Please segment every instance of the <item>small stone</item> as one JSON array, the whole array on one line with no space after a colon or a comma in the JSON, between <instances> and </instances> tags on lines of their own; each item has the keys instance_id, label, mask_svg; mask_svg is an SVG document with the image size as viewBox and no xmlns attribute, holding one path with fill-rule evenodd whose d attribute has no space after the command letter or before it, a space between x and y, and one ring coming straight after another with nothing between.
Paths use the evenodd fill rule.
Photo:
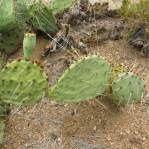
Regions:
<instances>
[{"instance_id":1,"label":"small stone","mask_svg":"<svg viewBox=\"0 0 149 149\"><path fill-rule=\"evenodd\" d=\"M97 130L97 126L94 126L93 130L96 131Z\"/></svg>"}]
</instances>

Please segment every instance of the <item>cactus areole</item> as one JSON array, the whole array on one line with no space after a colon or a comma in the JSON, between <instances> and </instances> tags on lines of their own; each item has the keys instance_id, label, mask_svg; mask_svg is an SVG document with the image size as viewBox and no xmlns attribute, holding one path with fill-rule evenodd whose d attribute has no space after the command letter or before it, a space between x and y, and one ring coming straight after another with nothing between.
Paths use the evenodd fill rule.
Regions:
<instances>
[{"instance_id":1,"label":"cactus areole","mask_svg":"<svg viewBox=\"0 0 149 149\"><path fill-rule=\"evenodd\" d=\"M24 58L24 59L29 60L32 56L35 50L36 42L36 34L32 33L26 33L24 37L23 44Z\"/></svg>"},{"instance_id":2,"label":"cactus areole","mask_svg":"<svg viewBox=\"0 0 149 149\"><path fill-rule=\"evenodd\" d=\"M111 76L111 68L109 64L104 59L97 57L99 56L92 55L94 56L89 56L81 59L75 63L71 65L69 69L67 69L58 81L56 85L51 89L50 93L50 97L58 101L69 102L78 102L83 100L92 99L97 96L100 95L102 95L105 90L107 89L110 76Z\"/></svg>"}]
</instances>

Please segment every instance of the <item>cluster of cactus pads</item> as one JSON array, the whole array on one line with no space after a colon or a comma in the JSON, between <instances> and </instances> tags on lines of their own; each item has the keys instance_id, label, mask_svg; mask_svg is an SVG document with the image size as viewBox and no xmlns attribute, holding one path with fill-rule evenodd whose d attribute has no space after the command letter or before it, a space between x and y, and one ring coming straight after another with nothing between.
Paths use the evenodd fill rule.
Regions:
<instances>
[{"instance_id":1,"label":"cluster of cactus pads","mask_svg":"<svg viewBox=\"0 0 149 149\"><path fill-rule=\"evenodd\" d=\"M25 0L1 0L0 3L0 29L0 51L7 53L5 54L10 54L16 51L20 46L22 42L23 38L23 33L31 28L35 30L41 30L49 33L50 32L54 32L58 31L58 29L55 22L55 18L53 16L52 11L47 8L47 6L43 5L42 5L40 0L33 1Z\"/></svg>"},{"instance_id":2,"label":"cluster of cactus pads","mask_svg":"<svg viewBox=\"0 0 149 149\"><path fill-rule=\"evenodd\" d=\"M19 61L16 60L11 63L10 63L3 69L2 70L0 74L0 87L1 85L0 92L0 100L4 101L2 102L9 103L19 105L31 105L35 103L41 99L43 97L47 87L47 82L46 78L44 74L36 63L32 63L28 61L23 60Z\"/></svg>"},{"instance_id":3,"label":"cluster of cactus pads","mask_svg":"<svg viewBox=\"0 0 149 149\"><path fill-rule=\"evenodd\" d=\"M103 95L111 86L111 91L110 95L113 100L119 103L125 104L128 103L132 103L139 100L143 97L144 93L144 81L142 80L131 72L121 72L113 77L112 69L109 63L104 59L94 55L82 58L73 64L65 71L56 84L56 85L49 89L49 96L53 99L58 101L67 102L78 102L84 100L92 99L99 95ZM42 71L40 67L35 63L31 63L30 61L24 60L19 61L15 60L7 65L1 70L0 75L0 86L2 86L0 89L0 99L6 103L10 103L20 105L27 105L34 104L42 98L44 94L47 90L48 84L47 79L45 75Z\"/></svg>"},{"instance_id":4,"label":"cluster of cactus pads","mask_svg":"<svg viewBox=\"0 0 149 149\"><path fill-rule=\"evenodd\" d=\"M64 1L57 0L53 0L49 2L44 1L40 0L0 0L0 51L7 53L5 54L10 54L16 51L20 46L23 40L23 33L28 30L43 31L41 32L48 33L53 33L57 32L59 28L58 29L57 23L54 16L55 14L68 8L73 5L73 3L76 1L72 0L62 0Z\"/></svg>"},{"instance_id":5,"label":"cluster of cactus pads","mask_svg":"<svg viewBox=\"0 0 149 149\"><path fill-rule=\"evenodd\" d=\"M139 100L143 97L144 93L144 82L131 72L125 72L121 71L117 73L116 68L114 77L112 77L112 69L109 63L105 60L97 56L93 55L94 56L89 56L81 59L76 62L69 67L63 74L60 78L55 86L50 89L49 90L48 85L47 78L44 73L41 69L36 63L32 63L26 60L22 60L18 61L16 60L6 65L0 72L0 133L0 145L3 141L4 131L5 127L5 123L4 114L5 116L10 103L11 104L18 105L32 105L39 101L44 96L47 91L49 92L49 97L57 101L66 102L78 102L83 100L92 99L99 95L103 95L111 86L111 98L115 103L119 104L123 104L132 103ZM112 79L112 84L110 83Z\"/></svg>"},{"instance_id":6,"label":"cluster of cactus pads","mask_svg":"<svg viewBox=\"0 0 149 149\"><path fill-rule=\"evenodd\" d=\"M91 99L99 95L103 95L105 91L109 91L106 89L109 89L111 98L116 104L123 104L132 103L136 101L138 101L143 97L144 93L144 81L142 80L131 72L127 72L127 69L122 66L118 66L113 69L113 73L112 71L109 63L103 59L96 56L89 56L87 57L82 59L71 65L69 69L67 69L57 83L50 91L50 97L58 101L65 101L69 102L76 101L80 101L88 99Z\"/></svg>"},{"instance_id":7,"label":"cluster of cactus pads","mask_svg":"<svg viewBox=\"0 0 149 149\"><path fill-rule=\"evenodd\" d=\"M111 97L119 103L131 103L140 99L144 94L144 81L132 73L130 72L123 72L118 74L113 77L112 69L109 63L104 59L94 55L93 56L89 56L81 59L76 62L69 67L63 74L58 81L57 84L50 89L49 94L50 97L58 101L71 102L76 102L91 99L99 95L103 95L105 91L107 91L111 85L112 90ZM48 83L44 74L41 69L36 63L32 63L28 61L24 60L19 61L15 60L7 65L0 73L0 86L2 86L0 89L0 99L7 103L13 103L19 105L29 105L34 103L38 101L42 98L44 94L47 89Z\"/></svg>"}]
</instances>

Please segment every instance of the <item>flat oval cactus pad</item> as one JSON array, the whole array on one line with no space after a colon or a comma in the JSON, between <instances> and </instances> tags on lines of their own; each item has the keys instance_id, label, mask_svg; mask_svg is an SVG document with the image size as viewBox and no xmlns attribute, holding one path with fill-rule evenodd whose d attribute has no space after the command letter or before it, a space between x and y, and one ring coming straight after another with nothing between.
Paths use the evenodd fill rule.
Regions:
<instances>
[{"instance_id":1,"label":"flat oval cactus pad","mask_svg":"<svg viewBox=\"0 0 149 149\"><path fill-rule=\"evenodd\" d=\"M71 65L69 69L67 69L58 81L56 85L52 88L49 95L54 99L60 101L66 101L73 102L71 101L77 102L83 100L91 99L99 95L102 95L105 90L107 89L109 81L109 79L111 75L111 68L109 64L105 60L98 57L99 56L92 55L94 56L89 56L81 59L75 63Z\"/></svg>"},{"instance_id":2,"label":"flat oval cactus pad","mask_svg":"<svg viewBox=\"0 0 149 149\"><path fill-rule=\"evenodd\" d=\"M144 81L139 78L139 77L135 75L131 72L125 72L127 73L122 73L116 78L115 79L112 84L112 89L113 99L118 102L123 104L136 102L140 100L143 97L144 93Z\"/></svg>"},{"instance_id":3,"label":"flat oval cactus pad","mask_svg":"<svg viewBox=\"0 0 149 149\"><path fill-rule=\"evenodd\" d=\"M47 87L47 81L45 76L42 72L40 67L35 63L32 63L28 61L22 60L20 61L13 61L13 62L8 64L0 73L0 99L7 103L10 103L18 105L30 105L35 103L41 99L44 95L45 91Z\"/></svg>"}]
</instances>

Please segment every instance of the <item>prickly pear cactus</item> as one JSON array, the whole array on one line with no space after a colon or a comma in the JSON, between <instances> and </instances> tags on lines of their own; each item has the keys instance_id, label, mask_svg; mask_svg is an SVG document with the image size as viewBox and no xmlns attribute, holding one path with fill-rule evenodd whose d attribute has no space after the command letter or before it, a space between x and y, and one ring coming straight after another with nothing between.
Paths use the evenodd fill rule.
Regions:
<instances>
[{"instance_id":1,"label":"prickly pear cactus","mask_svg":"<svg viewBox=\"0 0 149 149\"><path fill-rule=\"evenodd\" d=\"M42 73L41 68L34 63L30 63L29 61L22 60L20 61L14 61L6 66L0 73L0 100L1 100L6 103L9 103L19 105L30 105L35 103L41 99L43 97L47 87L47 83L45 75Z\"/></svg>"},{"instance_id":2,"label":"prickly pear cactus","mask_svg":"<svg viewBox=\"0 0 149 149\"><path fill-rule=\"evenodd\" d=\"M83 100L91 99L99 95L102 95L105 90L107 89L108 85L109 82L108 82L111 75L111 68L109 64L105 60L100 58L96 56L89 56L87 57L82 59L71 65L69 69L67 69L58 81L56 85L51 89L50 93L50 97L51 97L56 100L59 101L77 102Z\"/></svg>"},{"instance_id":3,"label":"prickly pear cactus","mask_svg":"<svg viewBox=\"0 0 149 149\"><path fill-rule=\"evenodd\" d=\"M30 59L32 56L35 50L36 42L36 34L30 33L26 33L23 41L23 45L24 57L26 59Z\"/></svg>"},{"instance_id":4,"label":"prickly pear cactus","mask_svg":"<svg viewBox=\"0 0 149 149\"><path fill-rule=\"evenodd\" d=\"M23 32L21 28L24 28L21 26L23 26L21 22L21 25L18 25L17 17L16 16L14 0L0 0L0 51L4 52L8 54L10 54L16 50L19 46L20 43L22 43Z\"/></svg>"},{"instance_id":5,"label":"prickly pear cactus","mask_svg":"<svg viewBox=\"0 0 149 149\"><path fill-rule=\"evenodd\" d=\"M12 29L12 28L16 23L15 13L14 9L14 5L13 0L1 0L0 3L0 32L6 30L4 31L8 30L7 31Z\"/></svg>"},{"instance_id":6,"label":"prickly pear cactus","mask_svg":"<svg viewBox=\"0 0 149 149\"><path fill-rule=\"evenodd\" d=\"M54 18L52 10L48 9L46 6L41 4L41 2L37 3L36 3L32 5L31 5L28 11L30 20L31 23L33 28L36 30L40 30L47 33L52 32L57 32L58 30L58 28L55 21L55 18Z\"/></svg>"},{"instance_id":7,"label":"prickly pear cactus","mask_svg":"<svg viewBox=\"0 0 149 149\"><path fill-rule=\"evenodd\" d=\"M135 75L131 72L126 72L128 73L124 73L118 74L120 75L116 78L114 80L112 84L112 92L113 100L117 103L122 104L133 103L139 101L143 97L144 93L144 81L142 81L139 77Z\"/></svg>"},{"instance_id":8,"label":"prickly pear cactus","mask_svg":"<svg viewBox=\"0 0 149 149\"><path fill-rule=\"evenodd\" d=\"M57 32L58 30L57 24L55 20L55 18L53 14L53 10L50 9L48 5L49 4L43 4L43 1L41 0L33 0L35 1L29 0L15 0L15 7L17 19L20 23L27 22L27 24L31 26L34 30L39 30L43 32L49 33L50 32Z\"/></svg>"},{"instance_id":9,"label":"prickly pear cactus","mask_svg":"<svg viewBox=\"0 0 149 149\"><path fill-rule=\"evenodd\" d=\"M23 39L23 31L21 29L17 28L18 29L14 29L6 32L1 32L0 35L0 50L1 52L5 52L6 54L10 54L17 50L21 44Z\"/></svg>"}]
</instances>

